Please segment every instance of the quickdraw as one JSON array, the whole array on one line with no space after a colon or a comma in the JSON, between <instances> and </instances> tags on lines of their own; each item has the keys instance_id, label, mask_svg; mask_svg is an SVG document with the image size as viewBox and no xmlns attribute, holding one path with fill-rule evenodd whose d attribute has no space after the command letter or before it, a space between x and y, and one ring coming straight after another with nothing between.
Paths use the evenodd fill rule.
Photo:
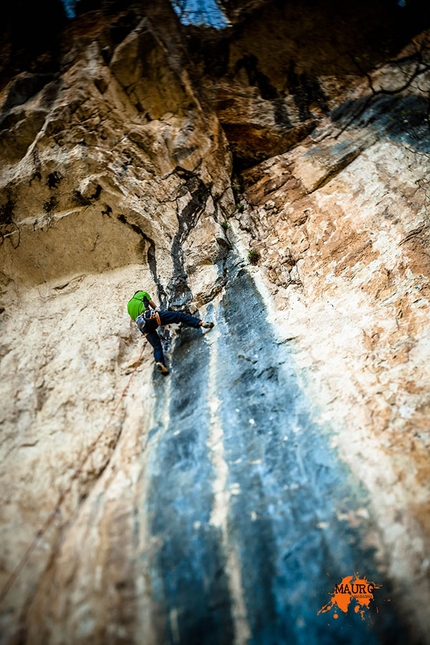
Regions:
<instances>
[{"instance_id":1,"label":"quickdraw","mask_svg":"<svg viewBox=\"0 0 430 645\"><path fill-rule=\"evenodd\" d=\"M151 310L150 313L149 318L151 319L155 319L157 323L158 326L161 326L161 318L159 312L155 310Z\"/></svg>"}]
</instances>

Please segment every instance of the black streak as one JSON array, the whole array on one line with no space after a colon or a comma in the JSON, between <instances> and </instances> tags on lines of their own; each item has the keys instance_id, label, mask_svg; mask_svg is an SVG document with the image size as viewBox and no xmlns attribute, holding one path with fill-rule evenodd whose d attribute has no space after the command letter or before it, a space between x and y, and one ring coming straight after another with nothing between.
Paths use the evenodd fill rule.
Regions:
<instances>
[{"instance_id":1,"label":"black streak","mask_svg":"<svg viewBox=\"0 0 430 645\"><path fill-rule=\"evenodd\" d=\"M117 220L126 225L143 238L148 244L147 257L147 261L154 281L157 286L158 296L162 307L166 306L166 293L164 288L158 277L155 250L155 242L136 224L128 222L125 216L122 214L117 217ZM101 211L109 216L112 211L108 204L106 207L106 211Z\"/></svg>"},{"instance_id":2,"label":"black streak","mask_svg":"<svg viewBox=\"0 0 430 645\"><path fill-rule=\"evenodd\" d=\"M173 239L171 251L174 269L174 273L171 279L168 287L169 293L169 305L173 307L182 307L187 308L192 299L192 294L187 283L187 274L184 267L184 258L183 245L192 230L196 225L199 218L206 206L207 200L210 194L210 187L206 186L202 180L194 173L178 167L175 172L181 178L185 180L184 184L181 191L183 195L189 193L191 198L187 204L178 215L179 228Z\"/></svg>"}]
</instances>

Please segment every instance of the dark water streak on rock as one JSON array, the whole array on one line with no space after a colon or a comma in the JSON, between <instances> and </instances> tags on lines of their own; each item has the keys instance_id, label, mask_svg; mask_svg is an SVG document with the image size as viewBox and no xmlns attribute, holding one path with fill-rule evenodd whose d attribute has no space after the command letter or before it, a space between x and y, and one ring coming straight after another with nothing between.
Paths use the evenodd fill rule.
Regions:
<instances>
[{"instance_id":1,"label":"dark water streak on rock","mask_svg":"<svg viewBox=\"0 0 430 645\"><path fill-rule=\"evenodd\" d=\"M234 641L233 601L228 583L226 547L239 555L244 602L251 634L248 645L329 644L340 642L353 645L397 644L414 641L399 617L389 580L384 579L380 562L376 562L374 550L366 546L365 536L376 529L371 517L367 493L330 446L330 431L313 421L312 406L300 386L292 353L277 341L258 292L245 270L231 263L228 286L215 317L220 335L214 349L193 330L184 332L173 352L170 396L165 380L157 383L156 423L147 442L151 452L149 502L151 532L160 546L149 564L158 625L164 616L166 628L158 636L158 644L227 645ZM231 492L228 512L227 545L219 529L209 522L214 503L213 484L217 476L208 445L210 426L209 398L212 386L220 403L218 414L223 433L223 458L228 466L227 486ZM335 585L355 571L382 586L375 598L379 613L372 609L366 622L353 610L333 621L332 613L317 615L320 608L328 602ZM351 526L343 517L366 507L370 519L361 516L360 526ZM217 383L209 383L210 351L216 351ZM168 408L168 421L163 421Z\"/></svg>"}]
</instances>

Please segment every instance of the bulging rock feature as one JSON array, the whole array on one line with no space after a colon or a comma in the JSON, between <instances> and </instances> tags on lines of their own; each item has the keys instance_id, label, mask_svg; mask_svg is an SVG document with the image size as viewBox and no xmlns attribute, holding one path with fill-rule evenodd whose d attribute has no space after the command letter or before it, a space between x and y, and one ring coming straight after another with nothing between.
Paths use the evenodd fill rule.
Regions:
<instances>
[{"instance_id":1,"label":"bulging rock feature","mask_svg":"<svg viewBox=\"0 0 430 645\"><path fill-rule=\"evenodd\" d=\"M339 8L335 3L222 2L229 24L225 30L182 25L169 3L81 2L78 16L66 25L61 21L44 49L35 36L27 55L20 40L16 10L7 16L0 69L0 353L1 387L0 645L165 645L243 645L292 642L427 643L429 632L429 416L428 181L430 162L428 103L430 76L429 17L417 7L375 2ZM177 327L159 329L171 374L164 378L155 368L151 350L125 309L135 290L144 288L162 308L181 309L216 324L210 333ZM365 609L352 598L335 606L329 603L349 576L372 585L372 597Z\"/></svg>"}]
</instances>

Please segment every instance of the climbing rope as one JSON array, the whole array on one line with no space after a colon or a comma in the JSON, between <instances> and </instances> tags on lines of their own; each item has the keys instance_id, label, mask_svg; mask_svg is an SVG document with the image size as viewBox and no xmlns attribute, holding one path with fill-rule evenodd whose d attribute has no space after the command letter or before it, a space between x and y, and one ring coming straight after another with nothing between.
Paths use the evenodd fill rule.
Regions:
<instances>
[{"instance_id":1,"label":"climbing rope","mask_svg":"<svg viewBox=\"0 0 430 645\"><path fill-rule=\"evenodd\" d=\"M48 516L43 525L35 534L33 538L19 562L12 572L0 591L0 602L1 604L15 583L31 556L36 547L50 526L54 518L58 512L64 500L71 490L74 482L80 474L85 465L92 454L97 444L101 437L105 432L127 391L141 361L147 340L143 344L141 352L128 381L118 401L110 415L108 420L103 429L92 444L86 456L74 473L67 487L61 494L55 506Z\"/></svg>"}]
</instances>

